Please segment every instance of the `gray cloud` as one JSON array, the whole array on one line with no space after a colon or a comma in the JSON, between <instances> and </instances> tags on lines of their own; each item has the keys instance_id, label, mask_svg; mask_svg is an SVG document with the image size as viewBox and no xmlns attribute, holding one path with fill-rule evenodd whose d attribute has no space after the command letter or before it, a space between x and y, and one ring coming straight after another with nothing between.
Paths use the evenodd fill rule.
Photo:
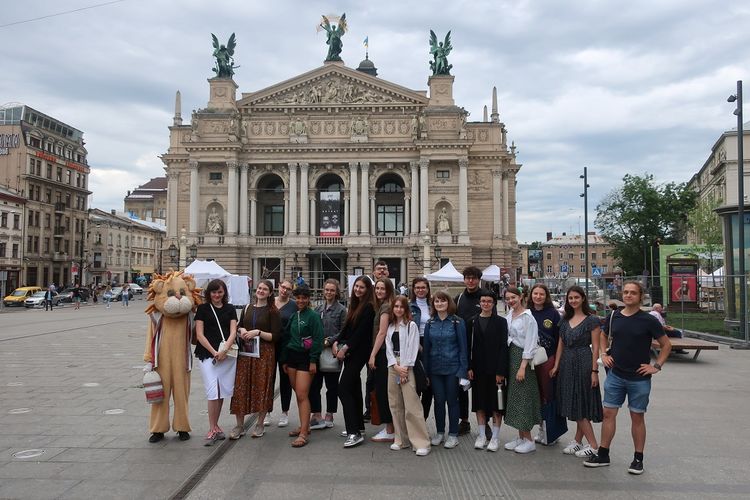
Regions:
<instances>
[{"instance_id":1,"label":"gray cloud","mask_svg":"<svg viewBox=\"0 0 750 500\"><path fill-rule=\"evenodd\" d=\"M441 36L452 29L456 102L471 112L471 120L481 120L483 106L490 104L492 85L498 88L501 118L518 148L518 236L520 241L543 239L545 231L578 231L582 167L589 166L591 222L597 202L618 184L625 173L653 172L659 181L686 181L701 167L718 135L736 124L725 99L734 89L736 79L747 79L748 53L750 10L739 2L722 6L708 0L637 0L624 4L575 0L561 4L552 0L430 1L333 2L278 0L274 2L130 0L112 5L0 29L0 44L6 48L0 82L0 102L21 101L84 131L93 175L94 205L104 209L121 208L125 191L163 172L158 155L166 151L176 89L183 93L183 116L206 104L212 64L210 32L225 40L236 31L238 40L236 80L242 92L255 91L319 66L327 53L323 36L314 29L321 14L346 12L351 30L344 39L343 58L352 67L364 58L363 38L369 36L371 57L383 78L417 90L427 89L429 28ZM6 23L93 4L93 0L68 1L32 0L5 4L2 15Z\"/></svg>"}]
</instances>

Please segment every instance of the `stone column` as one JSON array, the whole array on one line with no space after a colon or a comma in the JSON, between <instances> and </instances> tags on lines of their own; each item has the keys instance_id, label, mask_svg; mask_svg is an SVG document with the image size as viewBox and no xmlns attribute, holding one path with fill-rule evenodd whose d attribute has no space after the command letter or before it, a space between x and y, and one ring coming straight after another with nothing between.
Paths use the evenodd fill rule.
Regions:
<instances>
[{"instance_id":1,"label":"stone column","mask_svg":"<svg viewBox=\"0 0 750 500\"><path fill-rule=\"evenodd\" d=\"M199 201L199 166L197 160L189 160L190 172L190 187L189 232L193 235L198 233Z\"/></svg>"},{"instance_id":2,"label":"stone column","mask_svg":"<svg viewBox=\"0 0 750 500\"><path fill-rule=\"evenodd\" d=\"M411 197L407 192L404 197L404 237L409 236L411 227L410 224L411 209L410 211ZM403 273L402 276L406 276Z\"/></svg>"},{"instance_id":3,"label":"stone column","mask_svg":"<svg viewBox=\"0 0 750 500\"><path fill-rule=\"evenodd\" d=\"M428 213L428 192L429 174L428 169L430 160L427 158L422 158L419 160L420 174L420 192L419 196L420 208L420 227L419 229L420 233L429 232Z\"/></svg>"},{"instance_id":4,"label":"stone column","mask_svg":"<svg viewBox=\"0 0 750 500\"><path fill-rule=\"evenodd\" d=\"M344 194L344 219L343 232L344 236L349 234L349 222L350 218L349 201L349 197Z\"/></svg>"},{"instance_id":5,"label":"stone column","mask_svg":"<svg viewBox=\"0 0 750 500\"><path fill-rule=\"evenodd\" d=\"M358 201L358 188L359 188L357 180L358 166L357 162L350 162L349 166L350 170L350 196L349 211L350 235L357 236L359 227L358 222L358 213L357 209Z\"/></svg>"},{"instance_id":6,"label":"stone column","mask_svg":"<svg viewBox=\"0 0 750 500\"><path fill-rule=\"evenodd\" d=\"M289 207L289 193L287 192L284 197L284 235L287 236L290 234L289 227L290 220L289 213L290 212Z\"/></svg>"},{"instance_id":7,"label":"stone column","mask_svg":"<svg viewBox=\"0 0 750 500\"><path fill-rule=\"evenodd\" d=\"M239 220L240 227L239 228L240 235L247 235L248 233L248 171L249 167L247 163L240 164L240 199L239 203L240 207Z\"/></svg>"},{"instance_id":8,"label":"stone column","mask_svg":"<svg viewBox=\"0 0 750 500\"><path fill-rule=\"evenodd\" d=\"M464 235L468 234L468 158L465 157L458 160L459 168L459 234Z\"/></svg>"},{"instance_id":9,"label":"stone column","mask_svg":"<svg viewBox=\"0 0 750 500\"><path fill-rule=\"evenodd\" d=\"M177 238L177 214L178 207L177 203L179 191L179 174L174 169L170 168L167 174L168 182L168 200L167 221L168 239Z\"/></svg>"},{"instance_id":10,"label":"stone column","mask_svg":"<svg viewBox=\"0 0 750 500\"><path fill-rule=\"evenodd\" d=\"M227 215L227 220L226 235L237 235L238 203L237 167L238 166L236 162L230 161L232 162L227 162L228 176L228 192Z\"/></svg>"},{"instance_id":11,"label":"stone column","mask_svg":"<svg viewBox=\"0 0 750 500\"><path fill-rule=\"evenodd\" d=\"M257 236L257 197L256 190L252 190L250 194L250 236Z\"/></svg>"},{"instance_id":12,"label":"stone column","mask_svg":"<svg viewBox=\"0 0 750 500\"><path fill-rule=\"evenodd\" d=\"M298 198L297 191L297 163L289 163L289 192L288 196L289 202L289 213L288 217L289 225L289 229L288 234L293 235L297 235L297 202Z\"/></svg>"},{"instance_id":13,"label":"stone column","mask_svg":"<svg viewBox=\"0 0 750 500\"><path fill-rule=\"evenodd\" d=\"M309 234L309 190L308 181L309 163L300 163L300 192L299 196L300 204L300 234L305 235Z\"/></svg>"},{"instance_id":14,"label":"stone column","mask_svg":"<svg viewBox=\"0 0 750 500\"><path fill-rule=\"evenodd\" d=\"M361 179L360 177L361 187L360 191L361 199L361 217L360 234L364 235L368 235L370 231L369 228L369 190L369 162L360 162L361 172Z\"/></svg>"},{"instance_id":15,"label":"stone column","mask_svg":"<svg viewBox=\"0 0 750 500\"><path fill-rule=\"evenodd\" d=\"M410 162L411 172L411 234L417 234L420 229L419 214L420 210L419 205L419 187L418 164L415 160Z\"/></svg>"},{"instance_id":16,"label":"stone column","mask_svg":"<svg viewBox=\"0 0 750 500\"><path fill-rule=\"evenodd\" d=\"M502 195L501 188L502 174L501 170L498 168L492 170L492 188L493 210L493 238L500 238L502 235L502 230L503 224L502 219L503 215L502 208Z\"/></svg>"},{"instance_id":17,"label":"stone column","mask_svg":"<svg viewBox=\"0 0 750 500\"><path fill-rule=\"evenodd\" d=\"M502 196L503 228L503 236L507 236L509 233L509 216L508 218L509 202L508 174L507 172L503 174L502 183Z\"/></svg>"},{"instance_id":18,"label":"stone column","mask_svg":"<svg viewBox=\"0 0 750 500\"><path fill-rule=\"evenodd\" d=\"M310 234L314 235L317 233L316 222L316 192L310 192L309 195L309 201L308 201L310 209L310 215L309 219L310 229Z\"/></svg>"}]
</instances>

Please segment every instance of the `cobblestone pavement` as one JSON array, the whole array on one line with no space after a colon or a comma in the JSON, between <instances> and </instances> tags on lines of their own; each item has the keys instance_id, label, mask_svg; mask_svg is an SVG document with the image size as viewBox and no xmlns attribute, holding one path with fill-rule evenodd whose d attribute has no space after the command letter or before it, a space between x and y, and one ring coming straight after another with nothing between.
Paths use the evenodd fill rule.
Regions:
<instances>
[{"instance_id":1,"label":"cobblestone pavement","mask_svg":"<svg viewBox=\"0 0 750 500\"><path fill-rule=\"evenodd\" d=\"M562 444L541 448L525 457L501 450L494 454L473 449L474 436L464 436L456 450L437 449L422 459L407 451L391 452L385 444L368 443L352 450L342 449L343 418L339 412L334 429L314 431L309 446L292 450L286 432L298 422L293 403L289 429L268 428L264 438L225 442L213 448L204 447L202 438L208 427L200 373L194 370L190 406L193 439L181 443L172 432L161 444L148 444L147 420L149 411L140 383L146 320L143 300L135 300L127 310L115 303L109 311L102 304L85 306L77 311L68 306L49 312L41 310L13 310L0 314L0 349L6 359L0 370L0 498L194 498L421 498L579 498L593 496L607 498L745 498L750 490L750 457L746 444L750 439L746 418L750 411L750 353L722 347L716 352L704 352L697 361L675 356L655 378L647 424L646 473L636 478L625 471L633 453L627 412L621 412L610 468L590 470L581 466L581 460L561 454ZM219 423L228 431L234 420L226 407ZM501 441L513 439L514 430L503 427ZM378 430L368 425L368 437Z\"/></svg>"}]
</instances>

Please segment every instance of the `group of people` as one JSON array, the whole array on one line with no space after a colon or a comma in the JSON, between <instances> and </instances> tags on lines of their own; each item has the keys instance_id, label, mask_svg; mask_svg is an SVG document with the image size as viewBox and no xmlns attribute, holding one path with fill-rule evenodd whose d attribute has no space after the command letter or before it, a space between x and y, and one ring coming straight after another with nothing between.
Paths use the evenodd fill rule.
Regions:
<instances>
[{"instance_id":1,"label":"group of people","mask_svg":"<svg viewBox=\"0 0 750 500\"><path fill-rule=\"evenodd\" d=\"M238 321L234 306L228 303L227 286L220 280L211 280L195 316L196 349L208 401L209 430L205 438L206 446L224 438L237 439L245 435L245 416L258 415L250 436L260 439L271 422L275 381L278 376L282 412L276 425L287 427L292 393L296 396L300 425L289 432L293 448L308 445L312 430L333 428L339 401L344 413L344 449L363 444L366 415L383 426L370 440L389 443L392 450L411 449L418 456L428 455L433 447L455 448L460 434L470 433L469 408L475 413L479 428L473 447L495 453L500 447L499 434L502 421L517 430L517 437L502 447L520 454L533 452L538 444L553 445L567 430L567 421L576 422L575 438L562 451L585 459L585 467L609 466L609 448L615 432L616 414L628 396L635 453L628 472L639 475L643 470L645 423L652 375L660 371L669 354L670 345L659 322L639 307L645 290L637 281L623 284L624 308L609 315L604 329L591 310L585 291L577 285L567 289L563 315L554 308L548 288L542 284L533 285L526 295L516 287L504 286L505 316L498 314L496 293L480 287L481 271L472 265L463 270L465 289L455 298L442 291L431 293L429 281L421 277L414 279L408 297L396 293L385 263L378 261L372 276L359 276L353 282L347 308L339 302L340 284L332 278L324 282L324 303L314 309L310 306L310 290L305 284L293 288L289 281L281 281L276 297L272 282L263 279L256 286L253 303L243 308ZM237 423L227 436L217 422L226 398ZM656 363L650 364L651 340L656 340L662 348ZM429 435L426 420L434 403L435 434ZM607 371L603 398L600 386L600 363ZM363 395L361 375L366 367L369 379ZM326 413L322 413L322 385L326 386ZM603 422L599 440L591 423ZM154 432L149 441L158 442L164 434Z\"/></svg>"}]
</instances>

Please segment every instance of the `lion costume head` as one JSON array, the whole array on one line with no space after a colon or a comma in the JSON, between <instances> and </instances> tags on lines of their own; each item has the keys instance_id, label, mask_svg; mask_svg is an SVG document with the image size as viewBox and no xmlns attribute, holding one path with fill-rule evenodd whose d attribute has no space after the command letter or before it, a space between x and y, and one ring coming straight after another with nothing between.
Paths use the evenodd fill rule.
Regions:
<instances>
[{"instance_id":1,"label":"lion costume head","mask_svg":"<svg viewBox=\"0 0 750 500\"><path fill-rule=\"evenodd\" d=\"M149 284L147 299L151 304L145 309L146 315L156 311L161 312L164 316L174 318L183 316L196 309L198 305L202 303L201 289L196 287L196 283L191 275L185 274L181 271L171 271L164 275L155 274L155 279Z\"/></svg>"}]
</instances>

